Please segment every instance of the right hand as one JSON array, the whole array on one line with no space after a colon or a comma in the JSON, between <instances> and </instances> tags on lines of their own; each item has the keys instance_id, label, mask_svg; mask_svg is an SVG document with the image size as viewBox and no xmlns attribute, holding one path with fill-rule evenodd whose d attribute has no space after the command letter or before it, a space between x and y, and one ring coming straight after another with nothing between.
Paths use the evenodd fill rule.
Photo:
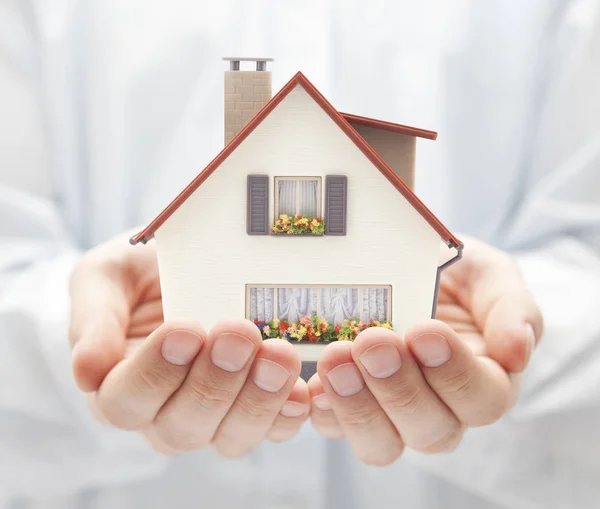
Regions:
<instances>
[{"instance_id":1,"label":"right hand","mask_svg":"<svg viewBox=\"0 0 600 509\"><path fill-rule=\"evenodd\" d=\"M139 431L157 452L178 453L209 447L226 456L240 456L255 448L264 439L283 441L294 435L309 415L309 395L307 385L299 376L301 363L294 349L287 341L269 340L263 342L259 331L252 322L240 318L220 322L208 333L196 322L189 320L163 321L156 252L153 245L131 247L126 235L111 240L85 254L74 271L71 280L72 315L71 320L72 365L76 382L83 391L88 392L92 412L100 420L122 429Z\"/></svg>"}]
</instances>

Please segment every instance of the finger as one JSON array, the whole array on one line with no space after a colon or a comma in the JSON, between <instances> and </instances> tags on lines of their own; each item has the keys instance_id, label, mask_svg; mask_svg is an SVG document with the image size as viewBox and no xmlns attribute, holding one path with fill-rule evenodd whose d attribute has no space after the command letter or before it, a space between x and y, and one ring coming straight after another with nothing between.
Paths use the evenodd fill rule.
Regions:
<instances>
[{"instance_id":1,"label":"finger","mask_svg":"<svg viewBox=\"0 0 600 509\"><path fill-rule=\"evenodd\" d=\"M71 306L71 321L70 340L73 347L72 363L75 380L80 388L85 391L96 391L106 374L123 358L125 339L130 303L129 297L117 271L93 255L84 257L73 273L70 286Z\"/></svg>"},{"instance_id":2,"label":"finger","mask_svg":"<svg viewBox=\"0 0 600 509\"><path fill-rule=\"evenodd\" d=\"M185 452L208 446L222 421L244 385L256 354L259 350L262 342L260 331L253 323L247 320L238 319L220 322L210 332L203 348L192 366L184 383L159 412L154 422L155 433L164 444L174 451Z\"/></svg>"},{"instance_id":3,"label":"finger","mask_svg":"<svg viewBox=\"0 0 600 509\"><path fill-rule=\"evenodd\" d=\"M445 323L432 320L413 327L406 333L405 338L415 359L419 362L422 371L429 385L454 413L463 424L470 426L480 426L490 424L498 420L509 409L513 388L509 376L501 366L490 358L475 356L467 346L463 344L457 334Z\"/></svg>"},{"instance_id":4,"label":"finger","mask_svg":"<svg viewBox=\"0 0 600 509\"><path fill-rule=\"evenodd\" d=\"M300 429L302 425L306 420L310 410L310 400L308 387L305 381L300 378L298 378L287 400L283 405L275 419L267 435L267 439L273 442L280 442L288 440L294 436Z\"/></svg>"},{"instance_id":5,"label":"finger","mask_svg":"<svg viewBox=\"0 0 600 509\"><path fill-rule=\"evenodd\" d=\"M365 383L363 377L352 358L350 342L341 341L332 343L324 349L318 362L317 370L325 391L330 400L335 414L356 456L368 465L388 465L400 456L404 447L399 434Z\"/></svg>"},{"instance_id":6,"label":"finger","mask_svg":"<svg viewBox=\"0 0 600 509\"><path fill-rule=\"evenodd\" d=\"M404 444L412 449L425 453L437 453L454 449L459 443L463 433L463 427L457 418L432 389L425 379L418 364L413 358L403 340L395 333L384 328L375 327L361 332L352 345L352 356L372 393L400 434Z\"/></svg>"},{"instance_id":7,"label":"finger","mask_svg":"<svg viewBox=\"0 0 600 509\"><path fill-rule=\"evenodd\" d=\"M127 337L129 338L134 337L147 336L164 322L163 311L163 305L162 300L159 298L154 300L144 302L136 306L131 315L128 328Z\"/></svg>"},{"instance_id":8,"label":"finger","mask_svg":"<svg viewBox=\"0 0 600 509\"><path fill-rule=\"evenodd\" d=\"M141 429L150 425L160 409L170 397L183 383L197 354L201 349L206 337L204 330L194 322L180 320L164 324L154 331L132 356L122 361L110 371L103 381L96 395L96 401L104 417L114 426L125 429Z\"/></svg>"},{"instance_id":9,"label":"finger","mask_svg":"<svg viewBox=\"0 0 600 509\"><path fill-rule=\"evenodd\" d=\"M328 396L326 395L318 373L316 373L308 380L308 387L311 399L311 421L315 429L327 437L333 439L340 439L344 437L344 432L332 408L331 402Z\"/></svg>"},{"instance_id":10,"label":"finger","mask_svg":"<svg viewBox=\"0 0 600 509\"><path fill-rule=\"evenodd\" d=\"M521 373L528 364L542 332L542 315L529 293L518 293L516 294L505 294L494 304L489 313L484 328L484 337L487 347L488 355L495 360L507 370L512 373Z\"/></svg>"},{"instance_id":11,"label":"finger","mask_svg":"<svg viewBox=\"0 0 600 509\"><path fill-rule=\"evenodd\" d=\"M472 241L465 246L470 255L446 271L442 280L443 289L450 294L467 309L471 310L479 331L483 331L488 354L509 372L516 373L523 371L530 358L536 343L542 335L543 321L541 313L523 279L518 267L512 258L501 251L476 241Z\"/></svg>"},{"instance_id":12,"label":"finger","mask_svg":"<svg viewBox=\"0 0 600 509\"><path fill-rule=\"evenodd\" d=\"M290 342L278 339L264 340L256 357L248 379L218 429L212 441L213 446L221 454L228 457L246 455L264 440L292 390L300 373L301 362L297 354Z\"/></svg>"}]
</instances>

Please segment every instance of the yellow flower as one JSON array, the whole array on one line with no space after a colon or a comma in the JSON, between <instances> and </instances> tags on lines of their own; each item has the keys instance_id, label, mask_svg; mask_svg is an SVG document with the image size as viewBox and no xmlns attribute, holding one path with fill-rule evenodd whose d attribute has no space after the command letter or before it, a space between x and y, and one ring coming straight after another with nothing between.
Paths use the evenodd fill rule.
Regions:
<instances>
[{"instance_id":1,"label":"yellow flower","mask_svg":"<svg viewBox=\"0 0 600 509\"><path fill-rule=\"evenodd\" d=\"M390 323L386 322L382 324L381 323L381 327L386 328L390 330L393 330L393 328Z\"/></svg>"}]
</instances>

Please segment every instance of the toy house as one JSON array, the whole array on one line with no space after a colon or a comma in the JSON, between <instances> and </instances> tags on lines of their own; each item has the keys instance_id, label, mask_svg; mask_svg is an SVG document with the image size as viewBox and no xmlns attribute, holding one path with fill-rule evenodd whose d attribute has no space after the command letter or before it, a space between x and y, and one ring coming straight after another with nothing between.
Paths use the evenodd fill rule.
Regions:
<instances>
[{"instance_id":1,"label":"toy house","mask_svg":"<svg viewBox=\"0 0 600 509\"><path fill-rule=\"evenodd\" d=\"M255 322L264 336L291 340L303 361L303 377L314 371L314 361L330 340L352 340L365 327L377 325L403 331L413 323L434 317L441 270L461 258L463 245L413 193L416 138L436 139L436 132L338 112L303 74L299 72L278 92L271 97L271 73L265 68L270 60L232 58L224 76L225 124L225 147L205 169L141 232L131 239L132 244L156 240L165 319L184 317L199 320L207 329L226 317L245 317ZM257 64L252 70L240 70L248 59ZM440 257L440 245L448 247L448 257Z\"/></svg>"}]
</instances>

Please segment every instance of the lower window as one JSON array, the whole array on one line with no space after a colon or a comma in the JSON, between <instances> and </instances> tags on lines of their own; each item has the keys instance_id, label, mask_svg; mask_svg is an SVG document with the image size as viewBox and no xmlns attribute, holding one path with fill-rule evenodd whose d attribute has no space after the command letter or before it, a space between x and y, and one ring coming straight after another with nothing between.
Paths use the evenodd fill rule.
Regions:
<instances>
[{"instance_id":1,"label":"lower window","mask_svg":"<svg viewBox=\"0 0 600 509\"><path fill-rule=\"evenodd\" d=\"M287 322L294 323L307 316L317 316L325 320L332 325L341 325L345 320L352 319L367 322L371 320L382 321L391 321L391 286L372 286L364 285L337 287L325 286L290 286L280 287L273 285L249 285L247 289L246 310L247 318L260 322L269 322L275 319Z\"/></svg>"}]
</instances>

